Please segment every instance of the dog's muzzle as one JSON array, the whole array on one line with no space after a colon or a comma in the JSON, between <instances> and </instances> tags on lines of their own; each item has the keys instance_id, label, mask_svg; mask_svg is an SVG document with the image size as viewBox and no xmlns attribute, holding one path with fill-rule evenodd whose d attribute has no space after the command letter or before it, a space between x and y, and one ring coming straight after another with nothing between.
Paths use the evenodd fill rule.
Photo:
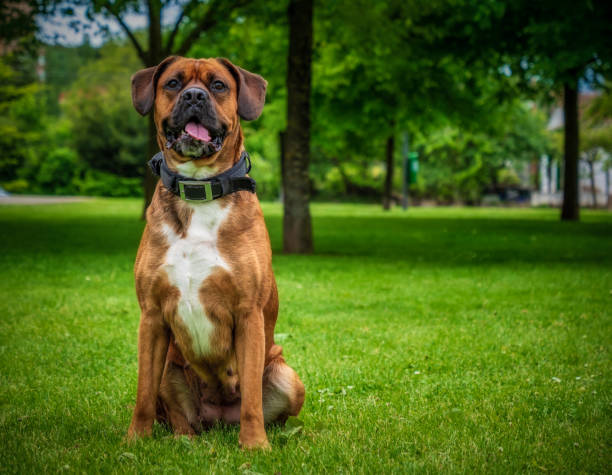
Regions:
<instances>
[{"instance_id":1,"label":"dog's muzzle","mask_svg":"<svg viewBox=\"0 0 612 475\"><path fill-rule=\"evenodd\" d=\"M194 87L186 89L182 92L172 112L170 119L164 122L164 130L167 141L166 148L172 148L182 155L194 159L207 157L221 150L226 133L226 127L220 122L208 92L201 88Z\"/></svg>"}]
</instances>

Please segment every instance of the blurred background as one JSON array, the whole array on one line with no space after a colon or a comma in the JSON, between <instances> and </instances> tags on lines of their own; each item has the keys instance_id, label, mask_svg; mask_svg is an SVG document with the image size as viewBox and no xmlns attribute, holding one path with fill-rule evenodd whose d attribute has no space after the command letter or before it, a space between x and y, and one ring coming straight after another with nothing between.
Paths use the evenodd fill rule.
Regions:
<instances>
[{"instance_id":1,"label":"blurred background","mask_svg":"<svg viewBox=\"0 0 612 475\"><path fill-rule=\"evenodd\" d=\"M198 57L223 57L269 80L267 104L261 119L243 125L261 200L282 200L285 194L300 194L284 206L306 207L309 200L380 202L383 207L445 204L486 205L564 206L563 217L578 219L578 206L609 207L612 140L612 104L608 81L612 55L611 4L607 1L552 1L406 0L264 1L260 0L158 1L89 1L59 2L36 0L2 2L0 52L0 186L7 193L138 197L151 193L151 177L145 178L146 162L156 150L148 145L149 125L131 108L130 76L139 69L154 65L170 54Z\"/></svg>"}]
</instances>

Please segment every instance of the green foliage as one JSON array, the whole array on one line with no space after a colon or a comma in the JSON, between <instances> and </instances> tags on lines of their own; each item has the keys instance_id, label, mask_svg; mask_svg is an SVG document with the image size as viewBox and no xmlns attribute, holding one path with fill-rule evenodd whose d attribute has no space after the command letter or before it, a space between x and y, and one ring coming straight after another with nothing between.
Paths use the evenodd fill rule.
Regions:
<instances>
[{"instance_id":1,"label":"green foliage","mask_svg":"<svg viewBox=\"0 0 612 475\"><path fill-rule=\"evenodd\" d=\"M483 117L479 127L463 129L451 126L434 131L430 134L418 136L415 145L419 149L421 162L419 182L413 189L419 197L433 198L443 202L451 202L457 200L469 203L478 203L483 192L488 188L502 187L520 184L515 170L537 160L541 155L549 152L552 146L549 134L546 130L545 116L531 104L515 101L498 108L496 113Z\"/></svg>"},{"instance_id":2,"label":"green foliage","mask_svg":"<svg viewBox=\"0 0 612 475\"><path fill-rule=\"evenodd\" d=\"M78 166L78 157L75 151L66 147L54 148L41 162L37 177L37 182L45 192L55 192L58 194L64 194L72 192L72 182Z\"/></svg>"},{"instance_id":3,"label":"green foliage","mask_svg":"<svg viewBox=\"0 0 612 475\"><path fill-rule=\"evenodd\" d=\"M52 115L61 115L61 99L79 77L81 73L81 69L93 61L100 58L100 50L92 47L89 43L73 47L72 46L44 45L45 63L45 82L46 86L45 91L47 97L48 113ZM112 44L102 49L112 48Z\"/></svg>"},{"instance_id":4,"label":"green foliage","mask_svg":"<svg viewBox=\"0 0 612 475\"><path fill-rule=\"evenodd\" d=\"M547 91L565 76L550 71L566 69L586 54L584 22L594 22L592 49L599 55L584 71L592 78L607 69L607 48L601 41L603 22L595 18L608 8L597 2L578 5L576 18L567 15L569 5L532 4L467 0L433 2L388 0L377 2L339 0L319 3L315 9L315 38L313 64L311 185L316 198L342 198L351 193L378 200L385 174L384 159L386 141L393 135L396 140L396 170L400 170L400 137L407 131L413 148L421 151L421 174L412 191L418 196L446 202L455 199L476 203L485 189L516 182L516 170L552 149L541 111L521 103L518 95L535 84ZM6 140L29 145L8 147L16 153L3 158L11 171L2 182L26 180L34 191L50 190L50 182L40 183L35 172L54 147L74 148L78 158L72 185L61 185L62 193L94 189L90 182L98 176L104 183L96 193L109 192L108 174L135 180L141 176L145 163L147 124L132 109L129 93L129 76L142 67L143 58L135 50L130 39L95 49L86 44L77 48L47 47L48 69L47 105L41 104L38 118L31 117L36 104L14 109L36 126L7 132ZM274 199L280 194L280 156L279 133L285 129L287 36L286 1L273 4L252 0L233 10L230 4L186 2L184 21L175 32L168 28L162 32L162 46L190 44L190 57L226 57L238 65L263 75L268 81L267 104L261 119L243 123L247 147L253 158L253 172L261 198ZM146 13L139 2L125 1L105 4L86 1L89 11L116 18L130 11ZM190 42L200 19L210 14L216 27L207 29L197 41ZM553 49L563 36L575 34L578 42ZM602 127L590 134L600 144L609 136ZM136 31L134 39L144 46L148 31ZM36 136L24 141L18 138L25 131ZM394 186L398 191L401 178L396 171ZM64 123L64 132L57 131L56 122ZM222 20L214 15L231 10ZM63 101L60 110L55 99L61 95ZM592 140L585 134L583 145ZM59 9L59 2L49 3Z\"/></svg>"},{"instance_id":5,"label":"green foliage","mask_svg":"<svg viewBox=\"0 0 612 475\"><path fill-rule=\"evenodd\" d=\"M497 180L496 180L499 185L508 187L511 186L516 186L520 185L520 179L517 174L515 170L510 168L503 168L497 171Z\"/></svg>"},{"instance_id":6,"label":"green foliage","mask_svg":"<svg viewBox=\"0 0 612 475\"><path fill-rule=\"evenodd\" d=\"M35 46L35 39L34 35L37 29L36 20L36 14L41 12L43 8L43 2L39 0L21 0L19 1L4 1L0 2L0 42L3 52L3 56L8 51L21 51L31 49Z\"/></svg>"},{"instance_id":7,"label":"green foliage","mask_svg":"<svg viewBox=\"0 0 612 475\"><path fill-rule=\"evenodd\" d=\"M65 113L71 124L72 140L81 160L91 168L124 177L141 177L146 158L147 122L134 111L131 102L130 76L140 67L137 59L130 47L108 43L100 52L100 59L87 64L80 70L78 80L74 82L66 96Z\"/></svg>"},{"instance_id":8,"label":"green foliage","mask_svg":"<svg viewBox=\"0 0 612 475\"><path fill-rule=\"evenodd\" d=\"M16 179L18 171L24 164L33 147L41 142L42 138L40 110L42 106L40 96L38 95L39 87L34 84L21 85L12 67L8 65L3 57L0 61L0 148L3 152L0 156L0 181L5 182Z\"/></svg>"},{"instance_id":9,"label":"green foliage","mask_svg":"<svg viewBox=\"0 0 612 475\"><path fill-rule=\"evenodd\" d=\"M0 88L2 99L0 125L0 145L7 150L0 162L3 186L10 192L19 193L84 194L98 196L139 196L141 192L141 176L145 160L146 122L133 112L130 99L129 78L138 65L130 49L110 42L98 52L100 59L86 63L77 74L60 75L46 89L34 84L16 85L15 70L0 62L0 74L3 84ZM47 108L47 99L60 92L65 98L62 105L63 112L58 118L52 108ZM65 81L65 89L61 89L62 77ZM57 55L60 47L53 47ZM69 49L69 57L75 49Z\"/></svg>"},{"instance_id":10,"label":"green foliage","mask_svg":"<svg viewBox=\"0 0 612 475\"><path fill-rule=\"evenodd\" d=\"M84 172L83 176L75 179L73 184L78 194L93 196L128 197L139 196L142 194L142 178L121 177L115 174L89 169Z\"/></svg>"},{"instance_id":11,"label":"green foliage","mask_svg":"<svg viewBox=\"0 0 612 475\"><path fill-rule=\"evenodd\" d=\"M612 94L610 90L612 84L608 83L602 94L594 98L587 106L581 119L580 128L580 148L582 152L587 154L591 160L597 160L605 157L606 161L606 168L612 167Z\"/></svg>"}]
</instances>

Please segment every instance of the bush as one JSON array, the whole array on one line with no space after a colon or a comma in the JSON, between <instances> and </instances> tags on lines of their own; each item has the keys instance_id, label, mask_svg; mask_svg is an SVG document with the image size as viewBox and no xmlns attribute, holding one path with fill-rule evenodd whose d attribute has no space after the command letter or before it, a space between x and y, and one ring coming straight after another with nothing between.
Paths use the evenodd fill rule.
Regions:
<instances>
[{"instance_id":1,"label":"bush","mask_svg":"<svg viewBox=\"0 0 612 475\"><path fill-rule=\"evenodd\" d=\"M11 181L3 183L4 190L10 193L23 193L27 192L30 188L30 184L27 180L23 179L16 179Z\"/></svg>"},{"instance_id":2,"label":"bush","mask_svg":"<svg viewBox=\"0 0 612 475\"><path fill-rule=\"evenodd\" d=\"M502 168L497 173L497 181L499 185L504 186L513 186L520 185L520 179L517 174L515 170L508 168Z\"/></svg>"},{"instance_id":3,"label":"bush","mask_svg":"<svg viewBox=\"0 0 612 475\"><path fill-rule=\"evenodd\" d=\"M71 142L83 162L88 168L125 177L140 178L147 145L147 132L148 122L137 114L132 107L129 84L131 74L139 68L138 61L128 47L111 45L102 50L100 59L87 64L79 70L79 79L73 83L67 93L62 109L70 125L72 133Z\"/></svg>"},{"instance_id":4,"label":"bush","mask_svg":"<svg viewBox=\"0 0 612 475\"><path fill-rule=\"evenodd\" d=\"M78 194L93 196L126 197L135 197L142 196L142 179L138 178L121 177L109 173L96 170L88 169L85 172L83 177L74 179L73 184Z\"/></svg>"},{"instance_id":5,"label":"bush","mask_svg":"<svg viewBox=\"0 0 612 475\"><path fill-rule=\"evenodd\" d=\"M75 151L66 147L61 147L51 151L48 155L41 160L37 181L43 192L59 194L73 194L77 191L74 182L80 171L79 160Z\"/></svg>"}]
</instances>

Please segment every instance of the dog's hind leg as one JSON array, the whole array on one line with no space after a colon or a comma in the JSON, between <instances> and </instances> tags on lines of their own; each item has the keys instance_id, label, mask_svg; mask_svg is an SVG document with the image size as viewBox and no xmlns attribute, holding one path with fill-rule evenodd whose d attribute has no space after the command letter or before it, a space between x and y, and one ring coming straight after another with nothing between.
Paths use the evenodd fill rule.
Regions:
<instances>
[{"instance_id":1,"label":"dog's hind leg","mask_svg":"<svg viewBox=\"0 0 612 475\"><path fill-rule=\"evenodd\" d=\"M297 416L302 408L305 396L305 391L304 386L298 375L291 367L287 365L282 355L282 348L278 345L273 345L268 354L268 360L264 370L263 381L263 402L264 420L266 423L277 422L284 422L290 416Z\"/></svg>"},{"instance_id":2,"label":"dog's hind leg","mask_svg":"<svg viewBox=\"0 0 612 475\"><path fill-rule=\"evenodd\" d=\"M167 361L160 388L160 395L159 395L164 413L160 419L169 423L175 435L193 435L201 429L193 391L187 383L183 369L170 361Z\"/></svg>"}]
</instances>

